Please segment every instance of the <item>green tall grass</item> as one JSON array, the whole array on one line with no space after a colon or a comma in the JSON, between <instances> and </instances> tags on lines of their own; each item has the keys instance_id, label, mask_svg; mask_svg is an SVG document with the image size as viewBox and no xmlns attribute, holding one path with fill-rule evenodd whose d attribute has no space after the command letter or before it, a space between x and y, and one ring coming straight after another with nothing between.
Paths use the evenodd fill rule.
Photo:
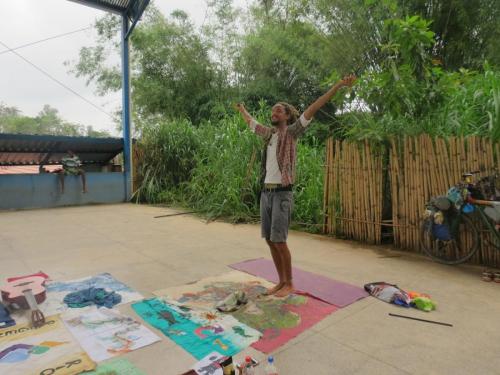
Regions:
<instances>
[{"instance_id":1,"label":"green tall grass","mask_svg":"<svg viewBox=\"0 0 500 375\"><path fill-rule=\"evenodd\" d=\"M223 117L215 123L206 122L197 127L186 121L166 121L147 124L138 145L145 153L139 169L139 177L143 181L135 196L141 202L176 204L196 211L208 218L223 218L232 222L250 222L259 220L259 203L261 156L263 141L249 130L239 115L231 114ZM310 231L317 231L322 220L323 179L324 149L314 138L306 144L299 143L297 153L297 182L295 188L295 203L293 219L297 226ZM256 116L263 122L268 121L269 109L262 107Z\"/></svg>"},{"instance_id":2,"label":"green tall grass","mask_svg":"<svg viewBox=\"0 0 500 375\"><path fill-rule=\"evenodd\" d=\"M178 199L176 192L183 183L191 179L192 171L196 164L195 156L200 148L200 140L194 127L186 120L151 122L142 125L142 136L138 144L139 149L143 151L138 170L139 178L142 182L134 196L137 201L153 203L161 203Z\"/></svg>"},{"instance_id":3,"label":"green tall grass","mask_svg":"<svg viewBox=\"0 0 500 375\"><path fill-rule=\"evenodd\" d=\"M141 202L176 204L195 210L208 218L222 218L234 222L245 222L259 220L260 165L263 142L250 132L240 116L231 111L226 113L222 111L215 121L208 121L196 126L185 120L158 121L142 124L142 136L138 144L145 153L138 172L143 182L134 197ZM427 133L433 136L470 135L490 136L495 140L500 140L500 73L487 68L483 73L463 71L444 75L435 86L437 101L418 117L391 113L354 112L342 115L339 121L343 127L335 133L346 139L379 141L382 146L389 137ZM297 146L297 177L294 189L295 203L293 217L294 226L315 232L319 230L323 221L324 139L315 138L320 132L311 131ZM264 123L269 120L270 109L262 103L255 116Z\"/></svg>"},{"instance_id":4,"label":"green tall grass","mask_svg":"<svg viewBox=\"0 0 500 375\"><path fill-rule=\"evenodd\" d=\"M254 134L250 132L239 118L231 117L225 117L216 125L206 123L197 128L197 134L200 140L200 146L195 157L195 167L192 172L192 177L184 186L185 198L190 207L211 217L225 217L235 222L255 219L258 215L257 195L259 188L259 174L261 142Z\"/></svg>"}]
</instances>

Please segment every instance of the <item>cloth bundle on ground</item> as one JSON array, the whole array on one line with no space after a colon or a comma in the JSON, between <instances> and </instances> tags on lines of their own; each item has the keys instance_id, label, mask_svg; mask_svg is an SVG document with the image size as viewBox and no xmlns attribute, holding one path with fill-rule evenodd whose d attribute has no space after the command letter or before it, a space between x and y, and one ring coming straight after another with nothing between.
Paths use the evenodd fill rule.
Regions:
<instances>
[{"instance_id":1,"label":"cloth bundle on ground","mask_svg":"<svg viewBox=\"0 0 500 375\"><path fill-rule=\"evenodd\" d=\"M245 292L241 291L235 291L229 295L223 300L217 303L216 307L218 311L225 312L233 312L237 310L248 302L247 296L246 296Z\"/></svg>"},{"instance_id":2,"label":"cloth bundle on ground","mask_svg":"<svg viewBox=\"0 0 500 375\"><path fill-rule=\"evenodd\" d=\"M78 291L70 293L64 297L64 301L69 307L74 308L80 308L92 305L103 306L110 308L120 303L122 299L120 295L113 291L107 291L102 288L98 288L90 287L92 288L85 289Z\"/></svg>"},{"instance_id":3,"label":"cloth bundle on ground","mask_svg":"<svg viewBox=\"0 0 500 375\"><path fill-rule=\"evenodd\" d=\"M413 299L412 298L411 304L418 309L421 310L428 312L436 309L436 305L430 298L426 297L417 297Z\"/></svg>"},{"instance_id":4,"label":"cloth bundle on ground","mask_svg":"<svg viewBox=\"0 0 500 375\"><path fill-rule=\"evenodd\" d=\"M406 307L413 307L428 312L436 309L436 304L431 299L429 295L411 291L412 292L407 292L401 289L396 285L383 282L374 282L365 285L364 288L369 294L383 301Z\"/></svg>"},{"instance_id":5,"label":"cloth bundle on ground","mask_svg":"<svg viewBox=\"0 0 500 375\"><path fill-rule=\"evenodd\" d=\"M369 294L383 301L406 307L410 307L411 300L408 294L404 291L400 289L397 285L389 284L385 282L374 282L365 285L364 288Z\"/></svg>"}]
</instances>

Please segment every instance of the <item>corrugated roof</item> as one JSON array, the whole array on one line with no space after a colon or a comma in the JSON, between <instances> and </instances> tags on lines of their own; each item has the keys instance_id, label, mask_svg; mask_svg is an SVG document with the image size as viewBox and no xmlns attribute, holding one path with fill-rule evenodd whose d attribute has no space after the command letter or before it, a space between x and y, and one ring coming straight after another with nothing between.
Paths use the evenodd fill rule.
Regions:
<instances>
[{"instance_id":1,"label":"corrugated roof","mask_svg":"<svg viewBox=\"0 0 500 375\"><path fill-rule=\"evenodd\" d=\"M151 0L68 0L70 1L95 8L114 13L127 17L131 23L126 34L124 39L127 39L134 29L136 25Z\"/></svg>"},{"instance_id":2,"label":"corrugated roof","mask_svg":"<svg viewBox=\"0 0 500 375\"><path fill-rule=\"evenodd\" d=\"M70 1L84 5L116 13L124 13L129 7L131 3L137 0L68 0Z\"/></svg>"},{"instance_id":3,"label":"corrugated roof","mask_svg":"<svg viewBox=\"0 0 500 375\"><path fill-rule=\"evenodd\" d=\"M115 13L123 14L126 13L129 18L133 20L142 13L141 8L143 10L149 1L150 0L68 0L70 1L84 5L96 8Z\"/></svg>"},{"instance_id":4,"label":"corrugated roof","mask_svg":"<svg viewBox=\"0 0 500 375\"><path fill-rule=\"evenodd\" d=\"M0 165L38 165L61 164L61 159L66 156L68 150L74 152L81 160L83 164L93 164L91 163L103 164L108 162L117 155L123 151L123 140L120 138L103 138L33 135L9 134L0 134Z\"/></svg>"}]
</instances>

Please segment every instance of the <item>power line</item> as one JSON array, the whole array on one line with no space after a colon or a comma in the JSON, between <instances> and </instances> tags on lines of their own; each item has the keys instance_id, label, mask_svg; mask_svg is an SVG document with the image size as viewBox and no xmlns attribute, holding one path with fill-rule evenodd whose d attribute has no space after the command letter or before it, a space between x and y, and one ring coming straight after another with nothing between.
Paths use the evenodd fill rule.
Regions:
<instances>
[{"instance_id":1,"label":"power line","mask_svg":"<svg viewBox=\"0 0 500 375\"><path fill-rule=\"evenodd\" d=\"M93 27L85 27L87 28L83 28L65 33L57 35L40 40L36 41L26 44L10 49L0 51L0 55L30 46L54 39L73 34L87 30L89 30Z\"/></svg>"},{"instance_id":2,"label":"power line","mask_svg":"<svg viewBox=\"0 0 500 375\"><path fill-rule=\"evenodd\" d=\"M17 52L13 50L0 40L0 44L7 48L9 52L13 53L32 66L40 72L58 84L78 97L94 107L111 118L114 116L107 112L99 106L89 100L54 77L44 70L21 55Z\"/></svg>"}]
</instances>

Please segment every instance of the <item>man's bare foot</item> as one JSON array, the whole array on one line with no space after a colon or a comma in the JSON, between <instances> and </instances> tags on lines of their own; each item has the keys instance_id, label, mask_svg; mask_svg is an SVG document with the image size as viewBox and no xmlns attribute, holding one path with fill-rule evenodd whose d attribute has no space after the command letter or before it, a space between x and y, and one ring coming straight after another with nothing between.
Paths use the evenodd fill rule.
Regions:
<instances>
[{"instance_id":1,"label":"man's bare foot","mask_svg":"<svg viewBox=\"0 0 500 375\"><path fill-rule=\"evenodd\" d=\"M285 297L294 292L294 288L293 284L289 283L285 283L281 289L275 293L275 296L280 298Z\"/></svg>"},{"instance_id":2,"label":"man's bare foot","mask_svg":"<svg viewBox=\"0 0 500 375\"><path fill-rule=\"evenodd\" d=\"M272 295L279 291L279 290L286 284L281 282L274 286L274 287L269 289L265 292L262 294L267 295Z\"/></svg>"}]
</instances>

